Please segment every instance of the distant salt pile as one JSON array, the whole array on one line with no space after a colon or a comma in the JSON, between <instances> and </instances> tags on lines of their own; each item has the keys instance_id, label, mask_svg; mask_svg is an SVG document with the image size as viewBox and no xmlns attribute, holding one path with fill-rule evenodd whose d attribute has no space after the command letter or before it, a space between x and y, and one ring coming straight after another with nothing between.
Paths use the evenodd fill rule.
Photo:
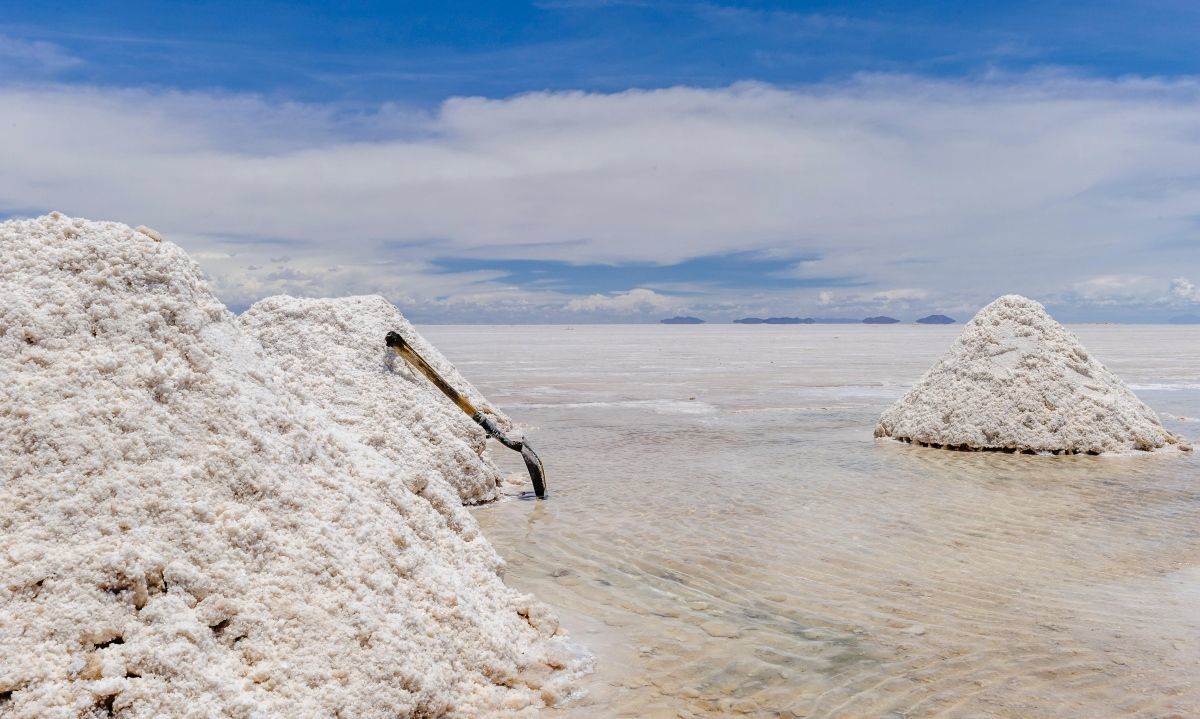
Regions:
<instances>
[{"instance_id":1,"label":"distant salt pile","mask_svg":"<svg viewBox=\"0 0 1200 719\"><path fill-rule=\"evenodd\" d=\"M396 308L380 296L331 299L303 299L277 295L256 303L238 319L244 330L258 338L270 358L302 385L307 395L314 398L335 422L353 431L420 482L427 481L427 470L437 475L433 481L448 483L464 503L472 504L496 499L499 471L484 453L487 437L481 429L426 379L413 371L383 344L387 331L396 330L457 389L507 430L511 425L507 417L492 407L433 346L423 339Z\"/></svg>"},{"instance_id":2,"label":"distant salt pile","mask_svg":"<svg viewBox=\"0 0 1200 719\"><path fill-rule=\"evenodd\" d=\"M413 492L395 465L326 418L239 327L231 314L211 295L194 264L179 248L147 231L54 215L0 224L0 588L0 717L371 717L520 715L556 698L575 661L546 608L504 586L498 575L501 562L455 497L431 483L425 493L442 493L441 506ZM422 444L407 466L442 466L438 448Z\"/></svg>"},{"instance_id":3,"label":"distant salt pile","mask_svg":"<svg viewBox=\"0 0 1200 719\"><path fill-rule=\"evenodd\" d=\"M954 345L905 396L882 414L874 435L952 449L1019 451L1074 454L1151 450L1168 446L1190 449L1181 438L1165 430L1152 410L1139 400L1118 378L1084 349L1076 337L1051 318L1042 305L1019 295L1005 295L984 308L970 321Z\"/></svg>"}]
</instances>

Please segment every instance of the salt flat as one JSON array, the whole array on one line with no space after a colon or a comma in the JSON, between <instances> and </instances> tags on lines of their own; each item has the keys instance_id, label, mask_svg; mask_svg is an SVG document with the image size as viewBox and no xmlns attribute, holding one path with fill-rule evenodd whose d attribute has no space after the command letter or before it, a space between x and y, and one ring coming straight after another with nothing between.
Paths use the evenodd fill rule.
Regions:
<instances>
[{"instance_id":1,"label":"salt flat","mask_svg":"<svg viewBox=\"0 0 1200 719\"><path fill-rule=\"evenodd\" d=\"M875 421L948 347L962 327L862 326L771 327L714 326L426 327L421 329L486 396L529 429L549 469L550 502L511 501L473 510L487 536L510 564L505 581L553 605L574 637L597 652L600 662L583 698L551 716L1067 717L1200 715L1200 614L1200 462L1195 453L1062 457L950 452L871 438ZM1194 442L1200 434L1200 327L1076 326L1083 344L1157 411L1166 427Z\"/></svg>"}]
</instances>

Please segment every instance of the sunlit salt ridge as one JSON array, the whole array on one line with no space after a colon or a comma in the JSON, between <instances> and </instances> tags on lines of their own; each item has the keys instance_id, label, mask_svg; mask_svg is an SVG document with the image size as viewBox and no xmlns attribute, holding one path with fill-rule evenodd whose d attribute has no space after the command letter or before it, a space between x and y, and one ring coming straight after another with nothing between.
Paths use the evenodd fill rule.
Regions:
<instances>
[{"instance_id":1,"label":"sunlit salt ridge","mask_svg":"<svg viewBox=\"0 0 1200 719\"><path fill-rule=\"evenodd\" d=\"M877 437L889 437L937 447L1074 454L1151 450L1170 446L1191 449L1180 437L1164 429L1156 415L1116 376L1087 351L1074 335L1052 319L1039 303L1017 295L1005 295L985 307L971 320L953 346L906 395L882 414L875 432Z\"/></svg>"},{"instance_id":2,"label":"sunlit salt ridge","mask_svg":"<svg viewBox=\"0 0 1200 719\"><path fill-rule=\"evenodd\" d=\"M423 413L433 425L409 428L414 440L377 450L352 421L333 421L300 378L280 368L213 295L184 251L148 230L52 215L0 224L0 440L0 715L18 717L123 716L365 717L522 715L560 698L580 661L547 607L501 583L502 563L454 492L482 460L459 441L420 442L421 433L438 429L443 408L415 391L402 400L411 415Z\"/></svg>"}]
</instances>

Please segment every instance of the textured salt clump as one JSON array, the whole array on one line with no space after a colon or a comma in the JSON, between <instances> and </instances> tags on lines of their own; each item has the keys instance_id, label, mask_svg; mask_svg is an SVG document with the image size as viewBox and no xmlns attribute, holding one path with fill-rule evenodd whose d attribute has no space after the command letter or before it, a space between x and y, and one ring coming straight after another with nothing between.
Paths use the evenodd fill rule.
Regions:
<instances>
[{"instance_id":1,"label":"textured salt clump","mask_svg":"<svg viewBox=\"0 0 1200 719\"><path fill-rule=\"evenodd\" d=\"M521 715L557 698L578 661L545 607L505 586L498 575L502 563L454 495L433 480L415 494L404 471L328 419L239 327L232 315L210 293L193 262L175 245L119 224L52 216L0 224L0 671L0 717L369 717ZM414 447L408 467L441 466L436 447Z\"/></svg>"},{"instance_id":2,"label":"textured salt clump","mask_svg":"<svg viewBox=\"0 0 1200 719\"><path fill-rule=\"evenodd\" d=\"M1140 401L1125 384L1084 349L1077 338L1050 317L1041 304L1018 295L1005 295L984 308L970 321L954 345L905 396L882 414L874 435L948 448L1067 453L1095 453L1151 450L1168 446L1191 449L1181 438L1164 429L1153 411Z\"/></svg>"},{"instance_id":3,"label":"textured salt clump","mask_svg":"<svg viewBox=\"0 0 1200 719\"><path fill-rule=\"evenodd\" d=\"M256 303L239 318L242 328L257 338L272 361L290 374L335 422L350 430L402 468L408 476L423 482L426 477L418 468L432 470L436 481L448 483L464 503L473 504L496 499L500 473L484 452L487 438L483 430L420 374L412 370L383 342L388 331L397 330L449 383L463 393L480 410L493 416L501 428L511 427L509 419L492 407L431 344L424 340L396 308L380 296L331 299L303 299L277 295Z\"/></svg>"}]
</instances>

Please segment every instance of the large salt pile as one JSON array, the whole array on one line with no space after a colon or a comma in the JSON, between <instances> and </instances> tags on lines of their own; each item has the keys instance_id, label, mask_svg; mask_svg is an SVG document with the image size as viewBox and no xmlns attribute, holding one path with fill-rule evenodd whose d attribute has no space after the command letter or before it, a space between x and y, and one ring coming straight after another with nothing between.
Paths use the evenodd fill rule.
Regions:
<instances>
[{"instance_id":1,"label":"large salt pile","mask_svg":"<svg viewBox=\"0 0 1200 719\"><path fill-rule=\"evenodd\" d=\"M273 365L210 292L183 251L147 230L52 216L0 224L0 668L0 717L293 717L514 716L555 699L575 660L546 608L506 587L498 576L501 562L456 498L432 481L416 495L406 474L413 468L444 466L437 447L422 444L402 469L328 419L283 371Z\"/></svg>"},{"instance_id":2,"label":"large salt pile","mask_svg":"<svg viewBox=\"0 0 1200 719\"><path fill-rule=\"evenodd\" d=\"M1155 449L1170 446L1190 449L1181 438L1165 430L1152 410L1139 400L1117 377L1083 348L1078 339L1050 317L1042 305L1019 295L1004 295L981 310L969 323L954 345L905 396L882 414L874 435L948 448L1065 453L1097 453Z\"/></svg>"},{"instance_id":3,"label":"large salt pile","mask_svg":"<svg viewBox=\"0 0 1200 719\"><path fill-rule=\"evenodd\" d=\"M438 481L448 482L464 503L472 504L496 499L499 471L484 453L487 437L483 430L421 375L412 370L383 344L387 331L397 330L450 384L467 396L480 411L490 414L503 429L512 427L508 418L490 405L433 346L423 339L396 308L380 296L315 299L274 296L256 303L238 319L244 329L259 339L270 358L302 384L307 394L324 406L330 418L361 436L367 443L416 477L418 469L434 470ZM435 446L438 466L428 467L429 445Z\"/></svg>"}]
</instances>

